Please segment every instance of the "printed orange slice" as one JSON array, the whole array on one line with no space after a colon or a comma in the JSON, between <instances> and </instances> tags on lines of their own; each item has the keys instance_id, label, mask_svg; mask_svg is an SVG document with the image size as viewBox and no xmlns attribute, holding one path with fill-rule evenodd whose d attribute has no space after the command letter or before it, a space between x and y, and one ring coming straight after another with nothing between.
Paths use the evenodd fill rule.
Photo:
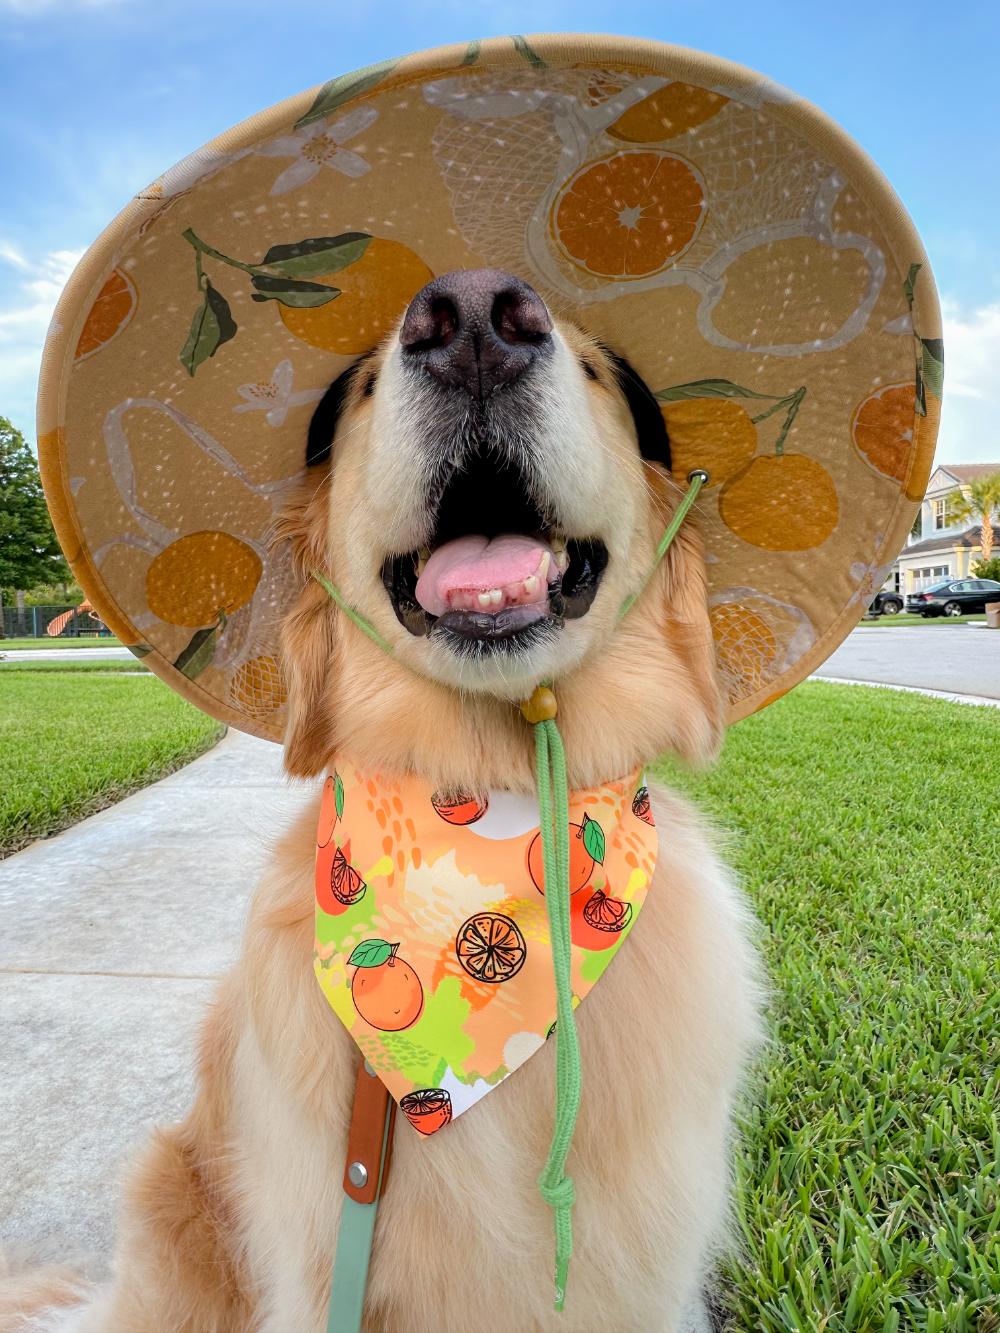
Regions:
<instances>
[{"instance_id":1,"label":"printed orange slice","mask_svg":"<svg viewBox=\"0 0 1000 1333\"><path fill-rule=\"evenodd\" d=\"M607 132L612 138L637 143L651 143L670 139L693 129L715 116L730 101L726 97L705 88L675 80L636 103L608 128Z\"/></svg>"},{"instance_id":2,"label":"printed orange slice","mask_svg":"<svg viewBox=\"0 0 1000 1333\"><path fill-rule=\"evenodd\" d=\"M702 185L691 166L677 155L648 151L623 151L586 165L565 184L552 209L552 229L561 247L575 264L593 274L611 278L634 278L657 272L687 249L701 225L705 203Z\"/></svg>"},{"instance_id":3,"label":"printed orange slice","mask_svg":"<svg viewBox=\"0 0 1000 1333\"><path fill-rule=\"evenodd\" d=\"M431 799L433 807L438 815L445 821L453 825L466 826L480 819L488 808L487 798L471 795L434 792Z\"/></svg>"},{"instance_id":4,"label":"printed orange slice","mask_svg":"<svg viewBox=\"0 0 1000 1333\"><path fill-rule=\"evenodd\" d=\"M418 1090L404 1096L399 1103L400 1108L411 1124L422 1134L429 1135L434 1133L452 1120L452 1101L449 1093L445 1089L432 1088Z\"/></svg>"},{"instance_id":5,"label":"printed orange slice","mask_svg":"<svg viewBox=\"0 0 1000 1333\"><path fill-rule=\"evenodd\" d=\"M75 360L82 360L102 348L125 329L133 317L137 304L137 293L132 279L120 269L114 269L104 284L88 314L80 334L75 351Z\"/></svg>"},{"instance_id":6,"label":"printed orange slice","mask_svg":"<svg viewBox=\"0 0 1000 1333\"><path fill-rule=\"evenodd\" d=\"M460 964L475 980L490 984L499 984L509 980L519 972L526 958L526 947L523 936L513 920L499 913L483 912L472 916L465 921L457 933L455 949Z\"/></svg>"}]
</instances>

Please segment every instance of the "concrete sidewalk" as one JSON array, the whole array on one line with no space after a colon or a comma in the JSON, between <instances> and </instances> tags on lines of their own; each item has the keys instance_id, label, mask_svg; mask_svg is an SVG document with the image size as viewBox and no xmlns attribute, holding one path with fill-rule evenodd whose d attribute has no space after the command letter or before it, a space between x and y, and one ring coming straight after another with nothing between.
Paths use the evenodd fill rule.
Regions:
<instances>
[{"instance_id":1,"label":"concrete sidewalk","mask_svg":"<svg viewBox=\"0 0 1000 1333\"><path fill-rule=\"evenodd\" d=\"M21 661L58 661L133 660L133 655L125 647L87 648L76 649L70 648L5 649L0 639L0 655L11 664Z\"/></svg>"},{"instance_id":2,"label":"concrete sidewalk","mask_svg":"<svg viewBox=\"0 0 1000 1333\"><path fill-rule=\"evenodd\" d=\"M289 785L280 774L280 747L231 731L216 748L190 766L55 837L35 844L0 864L0 1180L0 1244L30 1243L57 1258L73 1251L106 1257L110 1249L121 1167L152 1126L179 1118L191 1100L195 1030L217 977L235 956L249 898L268 855L268 838L283 830L308 798L313 784Z\"/></svg>"}]
</instances>

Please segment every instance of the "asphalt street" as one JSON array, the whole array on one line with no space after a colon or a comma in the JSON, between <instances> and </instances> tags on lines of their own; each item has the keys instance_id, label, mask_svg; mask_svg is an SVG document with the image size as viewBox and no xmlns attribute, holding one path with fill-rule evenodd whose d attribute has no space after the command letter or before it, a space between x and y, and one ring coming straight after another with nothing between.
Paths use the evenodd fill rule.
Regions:
<instances>
[{"instance_id":1,"label":"asphalt street","mask_svg":"<svg viewBox=\"0 0 1000 1333\"><path fill-rule=\"evenodd\" d=\"M878 624L859 626L819 669L816 675L1000 699L1000 633L975 624L925 626ZM10 650L4 653L0 640L0 653L9 662L36 660L54 661L129 660L132 654L122 647L68 649Z\"/></svg>"},{"instance_id":2,"label":"asphalt street","mask_svg":"<svg viewBox=\"0 0 1000 1333\"><path fill-rule=\"evenodd\" d=\"M1000 632L974 624L893 626L881 624L857 627L815 674L825 677L897 685L1000 700Z\"/></svg>"}]
</instances>

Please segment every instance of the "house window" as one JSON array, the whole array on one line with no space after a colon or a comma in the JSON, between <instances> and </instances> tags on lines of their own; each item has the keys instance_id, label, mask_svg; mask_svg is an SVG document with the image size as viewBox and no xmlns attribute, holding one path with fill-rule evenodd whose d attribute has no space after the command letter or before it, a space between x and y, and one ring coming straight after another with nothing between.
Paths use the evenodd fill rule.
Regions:
<instances>
[{"instance_id":1,"label":"house window","mask_svg":"<svg viewBox=\"0 0 1000 1333\"><path fill-rule=\"evenodd\" d=\"M949 577L951 571L947 565L938 565L938 566L918 568L914 572L915 590L920 591Z\"/></svg>"},{"instance_id":2,"label":"house window","mask_svg":"<svg viewBox=\"0 0 1000 1333\"><path fill-rule=\"evenodd\" d=\"M933 501L934 526L935 530L941 530L947 527L946 508L946 500L942 498Z\"/></svg>"}]
</instances>

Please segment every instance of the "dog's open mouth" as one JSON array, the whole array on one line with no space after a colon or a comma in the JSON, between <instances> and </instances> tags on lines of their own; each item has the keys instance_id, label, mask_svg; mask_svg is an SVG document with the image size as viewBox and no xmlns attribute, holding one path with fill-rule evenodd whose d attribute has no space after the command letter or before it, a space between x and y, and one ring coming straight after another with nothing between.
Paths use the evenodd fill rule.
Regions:
<instances>
[{"instance_id":1,"label":"dog's open mouth","mask_svg":"<svg viewBox=\"0 0 1000 1333\"><path fill-rule=\"evenodd\" d=\"M477 456L470 464L452 471L439 496L433 536L425 548L385 558L381 576L398 619L412 635L441 634L458 651L490 648L499 651L523 649L569 620L583 616L591 608L609 557L602 540L569 538L539 507L516 466Z\"/></svg>"}]
</instances>

